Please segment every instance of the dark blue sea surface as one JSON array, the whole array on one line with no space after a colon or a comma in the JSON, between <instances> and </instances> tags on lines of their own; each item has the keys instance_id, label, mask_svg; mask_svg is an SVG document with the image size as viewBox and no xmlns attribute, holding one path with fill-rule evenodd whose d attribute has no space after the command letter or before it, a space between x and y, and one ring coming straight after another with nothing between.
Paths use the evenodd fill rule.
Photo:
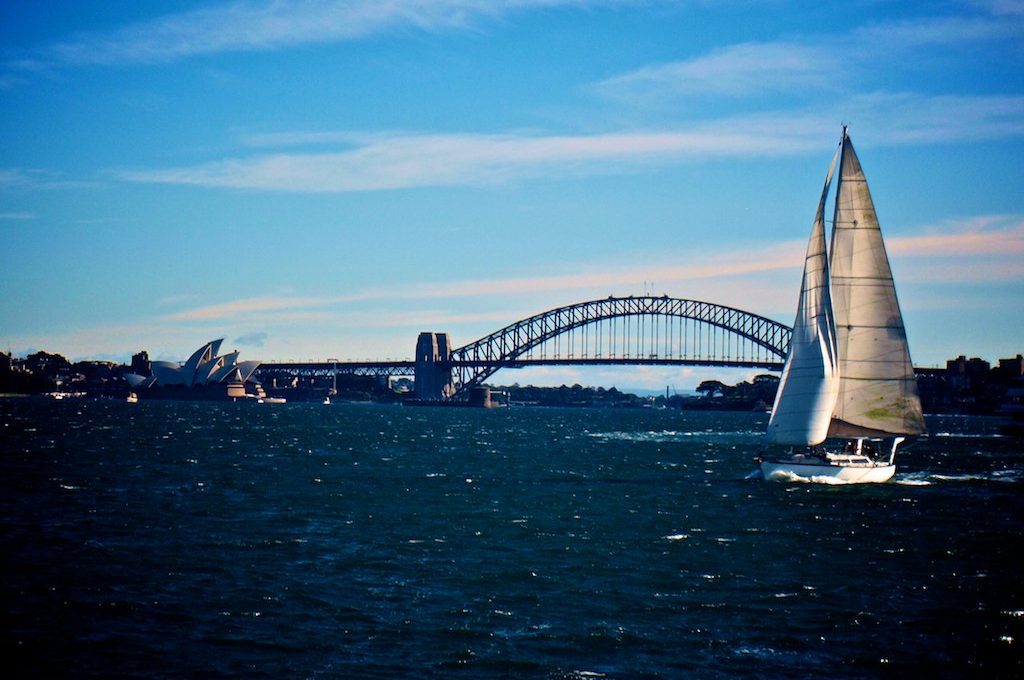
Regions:
<instances>
[{"instance_id":1,"label":"dark blue sea surface","mask_svg":"<svg viewBox=\"0 0 1024 680\"><path fill-rule=\"evenodd\" d=\"M891 484L834 486L749 479L766 414L658 410L518 408L490 410L358 405L0 400L0 544L6 677L467 677L867 677L907 675L1011 677L1024 675L1024 442L999 436L994 419L929 417L930 435L905 452Z\"/></svg>"}]
</instances>

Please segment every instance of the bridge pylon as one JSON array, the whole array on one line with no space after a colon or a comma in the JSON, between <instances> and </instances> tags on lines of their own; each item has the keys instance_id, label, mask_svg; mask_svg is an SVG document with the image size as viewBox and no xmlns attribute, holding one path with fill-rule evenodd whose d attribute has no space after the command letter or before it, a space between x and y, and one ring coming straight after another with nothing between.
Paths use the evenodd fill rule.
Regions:
<instances>
[{"instance_id":1,"label":"bridge pylon","mask_svg":"<svg viewBox=\"0 0 1024 680\"><path fill-rule=\"evenodd\" d=\"M420 332L417 341L414 374L414 393L417 400L430 401L439 401L451 399L456 390L452 373L451 359L452 349L448 333L428 332Z\"/></svg>"}]
</instances>

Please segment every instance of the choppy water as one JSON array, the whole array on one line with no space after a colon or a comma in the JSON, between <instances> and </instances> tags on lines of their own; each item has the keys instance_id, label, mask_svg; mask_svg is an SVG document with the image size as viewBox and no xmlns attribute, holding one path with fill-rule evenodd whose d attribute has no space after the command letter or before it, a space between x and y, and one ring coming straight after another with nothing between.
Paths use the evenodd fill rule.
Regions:
<instances>
[{"instance_id":1,"label":"choppy water","mask_svg":"<svg viewBox=\"0 0 1024 680\"><path fill-rule=\"evenodd\" d=\"M894 484L838 486L772 483L749 478L765 415L641 410L517 409L494 411L361 405L62 402L0 401L0 476L3 648L16 677L59 675L117 677L672 677L752 675L766 677L857 677L904 674L1018 676L1024 672L1024 592L1021 564L1024 505L1024 443L996 436L995 421L969 418L929 418L931 436L903 455Z\"/></svg>"}]
</instances>

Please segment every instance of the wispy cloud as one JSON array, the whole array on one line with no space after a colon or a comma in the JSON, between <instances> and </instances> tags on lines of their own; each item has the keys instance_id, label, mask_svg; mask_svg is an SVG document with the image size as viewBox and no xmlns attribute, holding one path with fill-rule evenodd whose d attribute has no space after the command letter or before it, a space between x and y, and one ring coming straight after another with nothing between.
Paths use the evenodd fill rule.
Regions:
<instances>
[{"instance_id":1,"label":"wispy cloud","mask_svg":"<svg viewBox=\"0 0 1024 680\"><path fill-rule=\"evenodd\" d=\"M946 260L928 259L906 260L894 266L895 276L900 286L915 284L925 284L936 290L967 286L1006 285L1024 286L1024 267L1019 260L1019 256L1009 257L999 257L993 256L985 258L970 258L958 260L952 257ZM1006 306L1007 300L994 297L990 302L997 305ZM969 309L968 304L963 307Z\"/></svg>"},{"instance_id":2,"label":"wispy cloud","mask_svg":"<svg viewBox=\"0 0 1024 680\"><path fill-rule=\"evenodd\" d=\"M960 220L949 220L939 225L925 228L921 234L887 238L888 252L904 257L939 257L950 256L960 258L971 256L983 256L1016 257L1024 255L1024 219L1012 216L981 216ZM1016 260L1018 274L1024 277L1024 258Z\"/></svg>"},{"instance_id":3,"label":"wispy cloud","mask_svg":"<svg viewBox=\"0 0 1024 680\"><path fill-rule=\"evenodd\" d=\"M901 144L989 139L1024 134L1024 97L941 96L932 97L903 93L875 93L846 99L841 106L740 116L665 130L627 131L588 135L547 135L532 133L477 134L467 133L446 134L322 132L278 133L255 138L259 145L344 144L347 148L334 151L264 154L176 168L123 170L115 174L124 181L241 189L312 193L362 192L416 187L477 186L531 178L556 178L632 172L649 165L721 158L781 157L819 149L836 135L836 121L854 118L863 129L879 130L871 141L875 144Z\"/></svg>"},{"instance_id":4,"label":"wispy cloud","mask_svg":"<svg viewBox=\"0 0 1024 680\"><path fill-rule=\"evenodd\" d=\"M23 212L7 212L3 213L0 213L0 221L29 221L38 219L38 217L35 213Z\"/></svg>"},{"instance_id":5,"label":"wispy cloud","mask_svg":"<svg viewBox=\"0 0 1024 680\"><path fill-rule=\"evenodd\" d=\"M551 293L572 296L605 296L611 293L638 292L645 281L656 281L659 290L700 289L693 282L706 281L720 294L730 287L722 281L800 266L805 244L802 239L771 244L763 244L742 258L730 252L704 253L698 258L691 254L681 256L677 262L628 267L605 265L582 268L575 273L547 276L454 280L446 282L371 288L331 297L313 297L272 295L247 298L187 309L160 317L161 321L207 323L221 320L235 322L245 319L271 322L322 315L323 319L339 320L338 312L350 305L372 302L416 303L415 311L393 311L384 316L377 312L348 312L345 324L408 325L436 322L438 318L450 322L506 319L493 311L453 314L449 312L424 310L422 302L475 298L511 298L531 299L550 298ZM742 285L736 297L751 296L751 289ZM364 319L350 314L366 314Z\"/></svg>"},{"instance_id":6,"label":"wispy cloud","mask_svg":"<svg viewBox=\"0 0 1024 680\"><path fill-rule=\"evenodd\" d=\"M846 32L790 38L783 40L741 43L719 47L705 54L669 62L646 65L631 71L615 75L593 84L590 89L603 96L631 104L647 104L658 101L675 101L694 95L751 96L784 91L792 95L814 96L822 89L847 91L864 75L923 48L943 48L971 43L981 44L999 40L1018 40L1024 36L1024 15L1016 1L978 3L976 12L960 15L922 17L900 21L879 22L863 25Z\"/></svg>"},{"instance_id":7,"label":"wispy cloud","mask_svg":"<svg viewBox=\"0 0 1024 680\"><path fill-rule=\"evenodd\" d=\"M640 291L642 282L655 281L658 291L769 313L789 313L806 245L803 238L747 246L741 255L726 246L719 253L681 254L675 260L630 267L592 264L575 272L560 275L469 280L363 289L335 297L268 296L254 297L184 310L160 318L165 321L210 323L218 321L272 323L300 320L332 321L348 327L404 327L493 321L510 323L516 319L507 310L457 313L422 307L424 300L437 302L471 298L533 300L550 300L553 293L567 301ZM1024 220L1017 216L978 216L920 228L911 233L887 237L888 249L903 276L899 282L909 284L944 280L962 283L1024 280ZM391 301L386 310L357 311L350 308L352 304ZM793 276L779 276L785 270L792 270ZM416 309L402 308L402 304L416 304Z\"/></svg>"},{"instance_id":8,"label":"wispy cloud","mask_svg":"<svg viewBox=\"0 0 1024 680\"><path fill-rule=\"evenodd\" d=\"M263 347L266 343L268 337L268 333L260 331L253 331L245 334L234 339L234 343L238 345L246 346Z\"/></svg>"},{"instance_id":9,"label":"wispy cloud","mask_svg":"<svg viewBox=\"0 0 1024 680\"><path fill-rule=\"evenodd\" d=\"M510 309L508 307L480 312L456 312L440 309L393 310L383 313L379 310L358 312L345 312L336 314L333 319L340 325L350 329L382 329L405 328L419 330L425 328L448 328L485 323L498 327L531 314L538 310Z\"/></svg>"},{"instance_id":10,"label":"wispy cloud","mask_svg":"<svg viewBox=\"0 0 1024 680\"><path fill-rule=\"evenodd\" d=\"M764 139L740 131L716 131L677 131L627 132L585 136L554 135L408 134L369 137L356 149L330 153L280 154L226 160L190 167L159 170L130 170L117 173L125 181L300 192L355 192L406 188L494 184L524 177L572 176L629 170L628 165L689 158L703 158L757 154L784 155L810 148L810 140L796 140L778 135Z\"/></svg>"},{"instance_id":11,"label":"wispy cloud","mask_svg":"<svg viewBox=\"0 0 1024 680\"><path fill-rule=\"evenodd\" d=\"M802 239L771 244L762 244L746 256L737 256L734 252L711 253L703 252L700 258L684 255L674 264L648 264L643 266L626 268L613 266L593 267L579 273L550 276L486 280L469 280L422 286L406 291L376 291L381 295L420 298L446 298L480 296L537 294L558 291L588 290L609 293L625 289L635 290L645 281L655 281L662 288L682 283L704 279L721 279L777 270L798 266L802 262L801 253L805 246Z\"/></svg>"},{"instance_id":12,"label":"wispy cloud","mask_svg":"<svg viewBox=\"0 0 1024 680\"><path fill-rule=\"evenodd\" d=\"M0 168L0 191L25 191L58 189L81 188L95 186L95 182L79 180L69 180L59 173L47 170L19 168Z\"/></svg>"},{"instance_id":13,"label":"wispy cloud","mask_svg":"<svg viewBox=\"0 0 1024 680\"><path fill-rule=\"evenodd\" d=\"M972 16L948 16L926 17L894 22L875 23L856 28L846 40L846 53L850 58L867 59L883 54L890 59L894 51L898 53L915 47L930 46L948 47L966 43L1019 38L1024 32L1024 25L1018 19L1024 15L1001 11L994 6L981 6L983 14Z\"/></svg>"},{"instance_id":14,"label":"wispy cloud","mask_svg":"<svg viewBox=\"0 0 1024 680\"><path fill-rule=\"evenodd\" d=\"M826 87L835 71L837 57L835 53L822 47L783 42L743 43L717 49L708 54L691 59L647 66L609 78L593 86L596 91L607 96L628 101L659 99L693 94L746 95L757 92L767 92L798 87Z\"/></svg>"},{"instance_id":15,"label":"wispy cloud","mask_svg":"<svg viewBox=\"0 0 1024 680\"><path fill-rule=\"evenodd\" d=\"M442 0L305 0L298 2L283 2L275 0L241 0L163 16L105 32L81 33L16 60L9 61L0 84L13 85L20 75L28 75L68 66L164 63L195 56L215 53L274 50L308 44L354 41L380 34L407 32L425 33L450 30L475 28L480 22L502 17L512 12L537 8L628 4L634 0Z\"/></svg>"},{"instance_id":16,"label":"wispy cloud","mask_svg":"<svg viewBox=\"0 0 1024 680\"><path fill-rule=\"evenodd\" d=\"M916 307L950 305L950 289L976 285L1017 286L1024 285L1024 220L1020 216L1004 215L992 215L947 220L939 224L924 227L911 234L889 237L886 241L898 281L902 284L927 286L927 291L915 293Z\"/></svg>"},{"instance_id":17,"label":"wispy cloud","mask_svg":"<svg viewBox=\"0 0 1024 680\"><path fill-rule=\"evenodd\" d=\"M271 296L242 299L220 304L204 306L163 316L164 320L175 321L202 321L241 318L264 312L275 312L292 310L300 308L320 307L333 301L329 298L321 298Z\"/></svg>"},{"instance_id":18,"label":"wispy cloud","mask_svg":"<svg viewBox=\"0 0 1024 680\"><path fill-rule=\"evenodd\" d=\"M991 13L997 16L1019 16L1024 17L1024 0L966 0L970 4L984 8Z\"/></svg>"}]
</instances>

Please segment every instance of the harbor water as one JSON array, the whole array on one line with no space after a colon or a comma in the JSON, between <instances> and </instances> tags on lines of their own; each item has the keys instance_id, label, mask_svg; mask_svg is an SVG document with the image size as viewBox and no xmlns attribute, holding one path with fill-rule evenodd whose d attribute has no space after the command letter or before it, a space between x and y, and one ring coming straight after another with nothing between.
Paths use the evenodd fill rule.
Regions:
<instances>
[{"instance_id":1,"label":"harbor water","mask_svg":"<svg viewBox=\"0 0 1024 680\"><path fill-rule=\"evenodd\" d=\"M902 453L894 481L880 485L831 485L767 482L751 476L767 414L635 409L452 409L350 404L257 404L0 399L0 502L4 657L11 677L281 678L865 677L904 675L1012 677L1024 675L1024 442L999 436L997 421L983 418L928 417L930 434Z\"/></svg>"}]
</instances>

